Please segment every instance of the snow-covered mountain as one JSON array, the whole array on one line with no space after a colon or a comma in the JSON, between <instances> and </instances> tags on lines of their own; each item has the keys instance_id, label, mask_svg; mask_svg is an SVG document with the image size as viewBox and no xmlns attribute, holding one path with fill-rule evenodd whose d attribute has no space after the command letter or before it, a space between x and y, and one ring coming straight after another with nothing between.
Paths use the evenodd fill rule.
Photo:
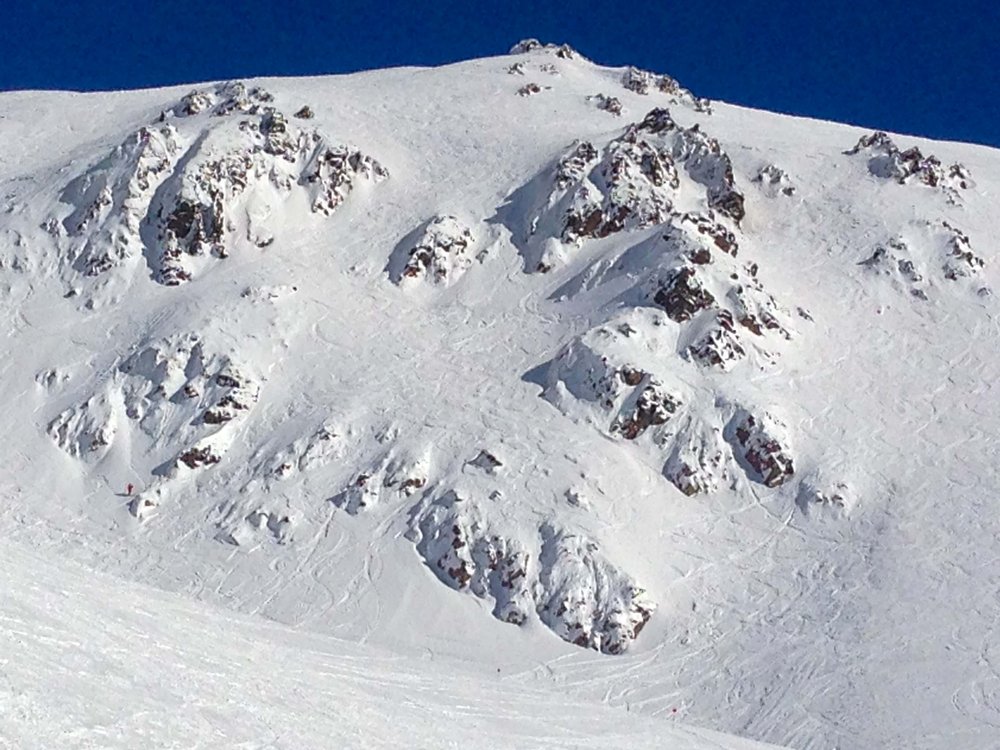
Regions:
<instances>
[{"instance_id":1,"label":"snow-covered mountain","mask_svg":"<svg viewBox=\"0 0 1000 750\"><path fill-rule=\"evenodd\" d=\"M4 339L0 531L10 559L56 558L42 579L87 598L114 598L107 574L203 601L162 605L181 619L169 639L203 622L293 652L296 643L362 660L391 649L408 675L433 662L422 685L446 681L449 667L505 676L477 696L553 694L544 700L610 704L630 735L662 743L676 721L797 748L993 748L1000 726L996 495L998 407L988 395L1000 372L996 255L1000 153L983 147L933 142L744 109L699 98L667 75L597 66L568 47L522 42L509 55L432 69L399 69L325 78L262 80L111 94L13 93L0 95L0 308ZM11 562L19 628L50 605L30 594L29 574ZM123 630L142 627L120 613L168 600L131 587L114 615ZM532 746L534 735L505 740L494 727L495 746ZM254 623L206 605L260 615L281 625ZM92 589L74 572L79 564L100 572ZM213 635L208 650L234 649Z\"/></svg>"}]
</instances>

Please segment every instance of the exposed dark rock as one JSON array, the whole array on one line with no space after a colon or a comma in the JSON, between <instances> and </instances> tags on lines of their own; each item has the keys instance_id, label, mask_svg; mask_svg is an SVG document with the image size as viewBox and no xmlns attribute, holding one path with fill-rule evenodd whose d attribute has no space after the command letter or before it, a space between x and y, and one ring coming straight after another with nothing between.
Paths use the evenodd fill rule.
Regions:
<instances>
[{"instance_id":1,"label":"exposed dark rock","mask_svg":"<svg viewBox=\"0 0 1000 750\"><path fill-rule=\"evenodd\" d=\"M201 448L193 447L182 453L177 460L192 469L216 464L220 462L221 457L215 454L210 446L205 446Z\"/></svg>"},{"instance_id":2,"label":"exposed dark rock","mask_svg":"<svg viewBox=\"0 0 1000 750\"><path fill-rule=\"evenodd\" d=\"M539 94L544 90L546 90L550 87L542 87L537 84L532 82L525 85L518 89L517 94L523 97Z\"/></svg>"},{"instance_id":3,"label":"exposed dark rock","mask_svg":"<svg viewBox=\"0 0 1000 750\"><path fill-rule=\"evenodd\" d=\"M768 414L759 418L745 410L741 409L734 418L732 426L735 448L750 467L756 479L768 487L777 487L788 481L794 474L793 460L786 447L781 444L778 435L784 427Z\"/></svg>"},{"instance_id":4,"label":"exposed dark rock","mask_svg":"<svg viewBox=\"0 0 1000 750\"><path fill-rule=\"evenodd\" d=\"M701 283L694 268L685 266L672 273L660 289L656 293L653 301L662 308L672 320L679 323L687 321L700 311L712 307L715 303L715 298Z\"/></svg>"},{"instance_id":5,"label":"exposed dark rock","mask_svg":"<svg viewBox=\"0 0 1000 750\"><path fill-rule=\"evenodd\" d=\"M448 283L457 279L470 267L473 261L472 254L474 239L471 229L457 218L453 216L437 216L425 225L423 230L413 246L406 251L405 265L398 272L399 278L393 279L398 282L405 278L416 278L423 277L435 283Z\"/></svg>"},{"instance_id":6,"label":"exposed dark rock","mask_svg":"<svg viewBox=\"0 0 1000 750\"><path fill-rule=\"evenodd\" d=\"M732 314L727 310L719 310L711 327L698 339L687 350L692 359L702 365L727 370L735 363L746 356L746 352L739 340Z\"/></svg>"},{"instance_id":7,"label":"exposed dark rock","mask_svg":"<svg viewBox=\"0 0 1000 750\"><path fill-rule=\"evenodd\" d=\"M721 433L718 429L707 426L691 418L687 424L678 434L675 440L673 449L663 469L664 476L685 495L692 496L716 491L721 481L727 478L727 457Z\"/></svg>"},{"instance_id":8,"label":"exposed dark rock","mask_svg":"<svg viewBox=\"0 0 1000 750\"><path fill-rule=\"evenodd\" d=\"M901 184L916 181L931 187L942 187L951 191L968 189L973 184L971 175L964 165L957 163L945 168L936 156L923 154L917 146L904 151L900 150L890 136L882 131L876 131L869 135L863 136L853 148L844 153L850 155L855 155L865 151L869 154L868 168L871 174L886 179L892 179Z\"/></svg>"},{"instance_id":9,"label":"exposed dark rock","mask_svg":"<svg viewBox=\"0 0 1000 750\"><path fill-rule=\"evenodd\" d=\"M615 116L620 116L622 113L622 103L617 97L610 97L603 94L598 94L587 98L595 103L598 109L605 111Z\"/></svg>"},{"instance_id":10,"label":"exposed dark rock","mask_svg":"<svg viewBox=\"0 0 1000 750\"><path fill-rule=\"evenodd\" d=\"M680 406L680 401L674 396L664 391L657 384L651 383L640 392L631 409L616 420L611 429L626 439L633 440L646 431L649 427L658 426L666 423Z\"/></svg>"},{"instance_id":11,"label":"exposed dark rock","mask_svg":"<svg viewBox=\"0 0 1000 750\"><path fill-rule=\"evenodd\" d=\"M795 193L795 188L786 172L772 163L761 168L753 179L753 182L759 184L764 192L773 198L778 195L791 196Z\"/></svg>"}]
</instances>

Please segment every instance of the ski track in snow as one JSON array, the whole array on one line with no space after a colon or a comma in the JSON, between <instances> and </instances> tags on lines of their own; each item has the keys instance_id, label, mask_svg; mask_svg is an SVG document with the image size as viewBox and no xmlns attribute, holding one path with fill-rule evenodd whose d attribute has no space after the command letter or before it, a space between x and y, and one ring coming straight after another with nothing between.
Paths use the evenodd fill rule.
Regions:
<instances>
[{"instance_id":1,"label":"ski track in snow","mask_svg":"<svg viewBox=\"0 0 1000 750\"><path fill-rule=\"evenodd\" d=\"M682 750L764 750L764 746L663 720L624 717L624 712L563 698L550 689L509 685L502 676L486 676L308 633L201 605L164 593L129 584L70 565L57 565L7 542L0 551L5 606L0 621L0 747L22 750L57 747L258 748L433 748L474 746L496 748L676 747Z\"/></svg>"}]
</instances>

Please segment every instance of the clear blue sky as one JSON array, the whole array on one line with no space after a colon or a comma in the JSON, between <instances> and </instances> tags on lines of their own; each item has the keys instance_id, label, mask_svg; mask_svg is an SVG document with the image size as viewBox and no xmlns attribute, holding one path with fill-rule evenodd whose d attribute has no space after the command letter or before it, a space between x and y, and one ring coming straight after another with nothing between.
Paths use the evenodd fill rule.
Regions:
<instances>
[{"instance_id":1,"label":"clear blue sky","mask_svg":"<svg viewBox=\"0 0 1000 750\"><path fill-rule=\"evenodd\" d=\"M610 65L633 64L672 75L700 95L746 105L925 136L1000 145L1000 2L983 0L867 0L863 2L810 0L591 2L533 4L513 2L304 2L297 0L131 2L79 0L61 3L9 0L0 16L0 89L47 88L87 90L131 88L260 75L308 75L401 65L433 65L504 52L523 36L571 44L593 60Z\"/></svg>"}]
</instances>

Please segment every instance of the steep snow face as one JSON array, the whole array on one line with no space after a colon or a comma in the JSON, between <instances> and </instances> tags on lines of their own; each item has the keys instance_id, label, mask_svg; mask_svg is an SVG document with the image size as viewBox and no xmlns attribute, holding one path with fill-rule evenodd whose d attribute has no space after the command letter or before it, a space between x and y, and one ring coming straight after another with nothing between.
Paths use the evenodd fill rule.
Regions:
<instances>
[{"instance_id":1,"label":"steep snow face","mask_svg":"<svg viewBox=\"0 0 1000 750\"><path fill-rule=\"evenodd\" d=\"M933 746L926 737L959 737L970 747L990 747L998 714L990 698L994 583L983 567L1000 552L990 510L999 480L993 440L1000 414L988 392L1000 374L995 319L998 153L753 112L697 98L666 75L596 66L569 48L527 42L506 56L431 70L394 70L323 79L258 81L110 95L5 94L0 136L19 156L0 155L0 297L8 355L0 364L8 458L0 468L4 535L113 573L307 629L403 650L503 667L588 697L797 747Z\"/></svg>"}]
</instances>

